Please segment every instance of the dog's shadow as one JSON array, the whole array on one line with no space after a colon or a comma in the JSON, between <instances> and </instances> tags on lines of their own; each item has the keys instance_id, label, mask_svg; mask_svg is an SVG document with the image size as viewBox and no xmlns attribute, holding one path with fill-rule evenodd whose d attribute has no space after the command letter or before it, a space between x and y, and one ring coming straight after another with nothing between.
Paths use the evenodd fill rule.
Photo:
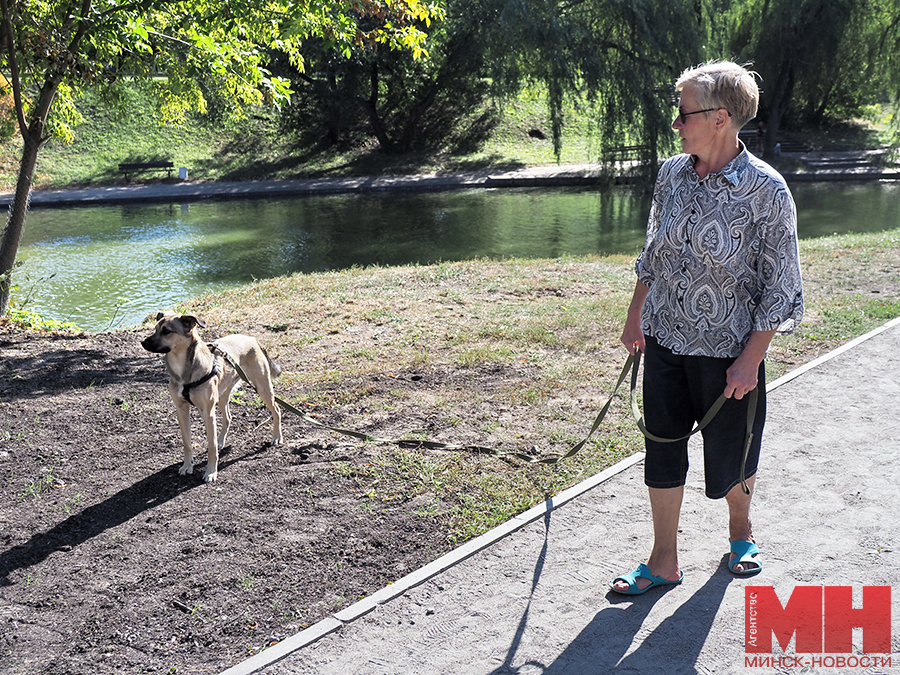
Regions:
<instances>
[{"instance_id":1,"label":"dog's shadow","mask_svg":"<svg viewBox=\"0 0 900 675\"><path fill-rule=\"evenodd\" d=\"M270 441L266 441L252 449L246 450L232 457L233 446L229 443L219 450L219 456L218 469L220 476L224 469L227 469L241 462L253 460L266 453L286 448L284 444L277 446L273 445ZM201 477L207 460L202 453L199 458L195 454L194 476L200 470Z\"/></svg>"},{"instance_id":2,"label":"dog's shadow","mask_svg":"<svg viewBox=\"0 0 900 675\"><path fill-rule=\"evenodd\" d=\"M103 533L188 492L197 487L205 485L202 477L205 461L195 463L192 475L178 476L179 463L170 465L142 479L108 498L69 517L46 532L34 534L28 541L0 553L0 586L8 586L15 582L10 577L15 571L37 565L56 551L68 551ZM227 444L220 452L225 461L219 463L219 470L249 460L272 450L273 446L269 441L245 452L241 452L230 458L232 446Z\"/></svg>"},{"instance_id":3,"label":"dog's shadow","mask_svg":"<svg viewBox=\"0 0 900 675\"><path fill-rule=\"evenodd\" d=\"M173 471L177 479L177 471L170 465L146 477L97 504L69 517L45 533L34 534L28 541L0 553L0 585L10 585L14 582L9 576L16 571L38 564L57 551L67 551L110 529L122 524L147 511L155 508L203 484L201 480L190 480L190 475L181 480L173 480Z\"/></svg>"}]
</instances>

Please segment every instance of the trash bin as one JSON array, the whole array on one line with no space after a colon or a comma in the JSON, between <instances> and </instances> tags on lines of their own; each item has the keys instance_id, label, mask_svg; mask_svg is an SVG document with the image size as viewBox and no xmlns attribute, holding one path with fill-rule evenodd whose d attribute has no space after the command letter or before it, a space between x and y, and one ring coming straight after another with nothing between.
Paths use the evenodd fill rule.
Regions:
<instances>
[{"instance_id":1,"label":"trash bin","mask_svg":"<svg viewBox=\"0 0 900 675\"><path fill-rule=\"evenodd\" d=\"M182 167L180 168L179 169L179 179L182 180L187 180L188 176L188 172L187 168L183 167Z\"/></svg>"}]
</instances>

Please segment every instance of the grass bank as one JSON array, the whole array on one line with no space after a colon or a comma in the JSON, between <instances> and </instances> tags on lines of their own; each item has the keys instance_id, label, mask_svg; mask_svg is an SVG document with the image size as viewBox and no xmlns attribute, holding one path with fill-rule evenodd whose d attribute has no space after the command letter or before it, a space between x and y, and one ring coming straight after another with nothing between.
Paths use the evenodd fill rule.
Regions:
<instances>
[{"instance_id":1,"label":"grass bank","mask_svg":"<svg viewBox=\"0 0 900 675\"><path fill-rule=\"evenodd\" d=\"M380 151L375 141L350 148L323 146L299 129L285 128L274 108L249 109L247 118L236 123L197 114L180 126L161 124L155 112L155 100L150 93L136 88L122 90L114 106L88 90L75 104L83 121L75 127L72 143L52 138L41 151L34 184L37 189L111 184L125 182L117 170L118 163L165 159L187 168L192 181L278 179L464 171L489 168L498 169L555 164L547 108L540 91L525 89L513 100L490 102L490 116L495 122L483 142L465 152L448 150L427 154L390 155ZM853 120L820 128L783 132L812 150L872 149L896 143L896 130L891 128L892 110L873 113L871 121ZM564 164L597 162L600 150L595 112L588 106L568 106L560 161ZM0 144L0 191L12 191L21 154L21 140L16 137ZM157 173L136 180L158 180Z\"/></svg>"},{"instance_id":2,"label":"grass bank","mask_svg":"<svg viewBox=\"0 0 900 675\"><path fill-rule=\"evenodd\" d=\"M328 424L362 430L372 435L480 445L538 455L563 452L583 438L612 387L626 355L618 339L633 284L632 260L621 257L581 257L549 260L475 261L416 267L368 268L273 279L187 302L181 309L203 315L217 333L238 330L258 334L288 369L277 387L287 398ZM476 535L643 447L624 398L619 398L602 428L578 455L554 466L535 466L476 454L362 443L301 424L293 425L303 444L334 458L334 470L354 479L361 495L371 502L404 501L446 519L448 536L457 542ZM900 230L876 234L835 236L801 243L807 314L796 333L775 338L767 364L770 380L900 315Z\"/></svg>"},{"instance_id":3,"label":"grass bank","mask_svg":"<svg viewBox=\"0 0 900 675\"><path fill-rule=\"evenodd\" d=\"M486 142L464 154L449 151L426 154L391 155L380 151L375 142L355 147L326 147L303 135L302 130L285 128L273 108L253 108L245 120L236 123L195 115L182 126L162 125L156 116L154 99L146 91L124 90L116 106L102 100L89 91L76 104L83 121L74 128L74 139L69 143L53 138L41 151L34 186L41 190L125 182L117 170L118 163L165 159L187 168L192 181L273 179L463 171L489 167L500 168L555 164L546 105L534 92L524 91L518 99L496 104L495 124ZM561 160L564 164L596 161L599 151L592 117L587 111L570 109ZM22 142L16 137L0 144L0 192L13 190ZM528 134L535 130L543 132L544 139ZM145 179L154 180L158 177L149 173Z\"/></svg>"}]
</instances>

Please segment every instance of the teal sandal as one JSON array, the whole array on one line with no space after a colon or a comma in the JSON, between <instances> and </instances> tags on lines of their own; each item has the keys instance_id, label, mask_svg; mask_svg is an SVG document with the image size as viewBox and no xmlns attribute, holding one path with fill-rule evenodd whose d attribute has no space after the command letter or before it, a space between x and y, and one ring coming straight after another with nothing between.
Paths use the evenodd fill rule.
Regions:
<instances>
[{"instance_id":1,"label":"teal sandal","mask_svg":"<svg viewBox=\"0 0 900 675\"><path fill-rule=\"evenodd\" d=\"M676 581L670 581L661 577L653 575L650 569L645 563L641 563L638 567L628 574L617 577L609 584L611 590L624 595L639 595L644 593L654 587L670 585L677 585L681 583L684 576L683 572L680 573L680 578ZM651 584L644 589L640 589L637 584L637 578L644 578L650 580ZM629 588L624 591L615 588L615 583L620 580L628 583Z\"/></svg>"},{"instance_id":2,"label":"teal sandal","mask_svg":"<svg viewBox=\"0 0 900 675\"><path fill-rule=\"evenodd\" d=\"M762 568L762 561L758 558L759 550L755 543L744 540L738 540L736 541L730 541L730 551L736 556L728 562L729 571L738 576L753 576L761 572ZM747 563L756 564L755 568L744 570L736 570L734 565Z\"/></svg>"}]
</instances>

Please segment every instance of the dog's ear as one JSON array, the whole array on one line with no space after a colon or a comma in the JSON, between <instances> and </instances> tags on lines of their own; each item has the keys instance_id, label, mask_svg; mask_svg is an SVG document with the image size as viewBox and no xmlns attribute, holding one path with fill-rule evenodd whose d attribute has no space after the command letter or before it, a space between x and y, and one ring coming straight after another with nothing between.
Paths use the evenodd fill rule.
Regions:
<instances>
[{"instance_id":1,"label":"dog's ear","mask_svg":"<svg viewBox=\"0 0 900 675\"><path fill-rule=\"evenodd\" d=\"M193 315L183 315L180 317L182 323L185 327L187 331L191 330L196 326L206 329L207 325L205 321Z\"/></svg>"},{"instance_id":2,"label":"dog's ear","mask_svg":"<svg viewBox=\"0 0 900 675\"><path fill-rule=\"evenodd\" d=\"M159 311L156 317L157 322L158 321L162 320L165 316L165 312Z\"/></svg>"}]
</instances>

